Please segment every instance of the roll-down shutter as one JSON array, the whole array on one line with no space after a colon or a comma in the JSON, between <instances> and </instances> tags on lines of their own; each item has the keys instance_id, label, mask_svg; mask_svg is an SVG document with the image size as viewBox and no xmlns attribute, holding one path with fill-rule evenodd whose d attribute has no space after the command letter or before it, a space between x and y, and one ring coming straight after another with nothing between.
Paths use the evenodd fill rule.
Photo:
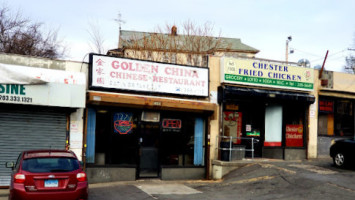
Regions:
<instances>
[{"instance_id":1,"label":"roll-down shutter","mask_svg":"<svg viewBox=\"0 0 355 200\"><path fill-rule=\"evenodd\" d=\"M15 162L20 152L24 150L37 149L65 149L66 131L66 116L65 112L43 111L38 110L34 111L0 109L0 186L5 186L9 185L11 169L5 167L5 163L11 161Z\"/></svg>"}]
</instances>

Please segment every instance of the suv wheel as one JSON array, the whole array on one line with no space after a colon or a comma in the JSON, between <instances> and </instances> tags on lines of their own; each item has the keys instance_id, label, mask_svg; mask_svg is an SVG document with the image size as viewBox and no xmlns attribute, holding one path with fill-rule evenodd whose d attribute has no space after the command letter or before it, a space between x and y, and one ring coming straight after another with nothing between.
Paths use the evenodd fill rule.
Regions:
<instances>
[{"instance_id":1,"label":"suv wheel","mask_svg":"<svg viewBox=\"0 0 355 200\"><path fill-rule=\"evenodd\" d=\"M345 157L343 153L336 153L336 154L333 158L334 165L338 167L344 167L345 165Z\"/></svg>"}]
</instances>

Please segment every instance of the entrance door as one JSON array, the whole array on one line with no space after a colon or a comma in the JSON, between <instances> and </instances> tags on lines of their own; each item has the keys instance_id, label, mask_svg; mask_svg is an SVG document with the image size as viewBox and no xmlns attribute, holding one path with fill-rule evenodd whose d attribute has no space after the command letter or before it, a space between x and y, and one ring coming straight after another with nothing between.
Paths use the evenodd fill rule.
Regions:
<instances>
[{"instance_id":1,"label":"entrance door","mask_svg":"<svg viewBox=\"0 0 355 200\"><path fill-rule=\"evenodd\" d=\"M152 123L142 122L141 129L140 146L139 157L139 161L138 178L142 178L159 177L159 167L160 169L158 151L159 144L160 128L159 123Z\"/></svg>"},{"instance_id":2,"label":"entrance door","mask_svg":"<svg viewBox=\"0 0 355 200\"><path fill-rule=\"evenodd\" d=\"M243 125L242 131L243 129L243 136L247 139L243 140L243 144L246 145L246 149L250 149L254 148L254 157L262 157L262 148L264 140L264 109L265 111L264 105L258 104L243 104L242 107L243 117L242 121ZM248 157L252 157L252 152L247 150L246 155Z\"/></svg>"}]
</instances>

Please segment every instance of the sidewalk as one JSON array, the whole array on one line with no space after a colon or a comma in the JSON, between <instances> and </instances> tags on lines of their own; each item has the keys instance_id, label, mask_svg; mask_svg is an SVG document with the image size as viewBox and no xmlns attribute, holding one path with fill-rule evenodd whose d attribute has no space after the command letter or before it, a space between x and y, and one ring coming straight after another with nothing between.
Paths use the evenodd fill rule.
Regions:
<instances>
[{"instance_id":1,"label":"sidewalk","mask_svg":"<svg viewBox=\"0 0 355 200\"><path fill-rule=\"evenodd\" d=\"M223 181L221 180L176 180L172 180L166 181L158 179L142 179L144 180L129 181L109 182L105 183L101 183L89 184L89 189L101 188L118 186L122 185L123 186L135 186L142 187L142 189L148 191L152 189L149 185L165 185L180 184L199 183L197 182L206 183L215 183ZM329 166L332 162L332 158L323 157L319 158L304 160L294 160L288 161L276 159L265 159L261 158L253 159L248 159L235 162L223 162L223 166L238 165L245 165L253 163L255 164L259 163L263 164L272 163L301 163L310 165L321 166ZM9 189L0 189L0 200L8 200Z\"/></svg>"},{"instance_id":2,"label":"sidewalk","mask_svg":"<svg viewBox=\"0 0 355 200\"><path fill-rule=\"evenodd\" d=\"M7 200L8 198L9 190L7 189L0 189L0 200Z\"/></svg>"}]
</instances>

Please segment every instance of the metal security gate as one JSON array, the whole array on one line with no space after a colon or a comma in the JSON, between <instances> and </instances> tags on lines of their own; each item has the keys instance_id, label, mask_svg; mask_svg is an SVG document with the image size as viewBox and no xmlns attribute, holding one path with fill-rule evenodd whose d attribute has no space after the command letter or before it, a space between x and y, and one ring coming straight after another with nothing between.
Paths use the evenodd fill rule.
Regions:
<instances>
[{"instance_id":1,"label":"metal security gate","mask_svg":"<svg viewBox=\"0 0 355 200\"><path fill-rule=\"evenodd\" d=\"M13 110L0 108L0 186L8 186L10 179L11 169L5 167L5 163L11 161L15 162L20 152L24 150L37 149L65 149L66 131L67 121L65 112L38 110Z\"/></svg>"}]
</instances>

